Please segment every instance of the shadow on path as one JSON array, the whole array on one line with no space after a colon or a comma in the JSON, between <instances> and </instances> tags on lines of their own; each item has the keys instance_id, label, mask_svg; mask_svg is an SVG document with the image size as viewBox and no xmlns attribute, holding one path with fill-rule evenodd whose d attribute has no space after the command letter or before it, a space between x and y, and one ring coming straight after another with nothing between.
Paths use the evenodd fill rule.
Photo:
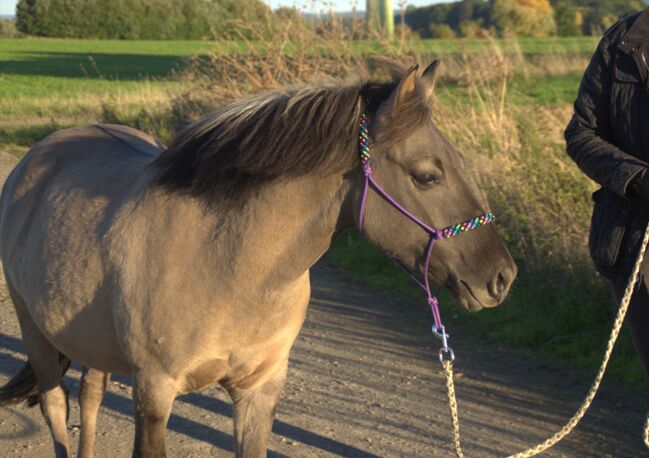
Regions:
<instances>
[{"instance_id":1,"label":"shadow on path","mask_svg":"<svg viewBox=\"0 0 649 458\"><path fill-rule=\"evenodd\" d=\"M352 446L335 441L321 435L276 419L273 425L273 432L281 436L339 456L365 458L373 458L377 456ZM202 441L226 451L234 452L234 440L232 435L215 429L179 415L172 414L169 421L168 428L173 431L183 434L194 439ZM175 401L194 405L210 412L231 418L233 414L231 405L221 400L201 394L197 392L179 396ZM133 416L133 406L132 399L109 391L105 397L101 407L126 416ZM0 373L8 377L12 376L24 362L5 353L0 361ZM23 342L14 337L0 333L0 349L5 349L24 354ZM112 379L126 385L131 385L130 377L113 375ZM79 380L66 374L65 381L69 387ZM31 425L22 436L26 436L38 429L38 425ZM287 456L280 453L269 450L268 456L278 458ZM71 391L71 395L78 403L78 391ZM80 365L73 364L71 368L81 372ZM25 417L26 424L32 422Z\"/></svg>"}]
</instances>

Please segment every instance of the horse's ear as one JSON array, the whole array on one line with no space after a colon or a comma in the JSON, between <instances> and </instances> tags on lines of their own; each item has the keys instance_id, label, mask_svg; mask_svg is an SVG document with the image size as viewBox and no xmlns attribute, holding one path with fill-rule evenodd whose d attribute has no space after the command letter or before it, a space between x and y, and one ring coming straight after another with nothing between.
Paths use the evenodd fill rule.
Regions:
<instances>
[{"instance_id":1,"label":"horse's ear","mask_svg":"<svg viewBox=\"0 0 649 458\"><path fill-rule=\"evenodd\" d=\"M393 109L395 110L402 104L407 102L415 97L416 89L416 84L418 65L411 66L401 79L397 88L395 91L394 96Z\"/></svg>"},{"instance_id":2,"label":"horse's ear","mask_svg":"<svg viewBox=\"0 0 649 458\"><path fill-rule=\"evenodd\" d=\"M438 75L438 69L442 60L436 59L425 69L422 75L421 79L421 83L424 91L427 97L430 99L433 95L435 87L435 83Z\"/></svg>"}]
</instances>

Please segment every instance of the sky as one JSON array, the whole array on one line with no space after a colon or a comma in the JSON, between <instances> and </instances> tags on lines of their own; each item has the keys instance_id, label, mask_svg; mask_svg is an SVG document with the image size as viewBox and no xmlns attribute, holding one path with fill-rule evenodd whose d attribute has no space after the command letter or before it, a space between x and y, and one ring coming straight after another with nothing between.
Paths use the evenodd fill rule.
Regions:
<instances>
[{"instance_id":1,"label":"sky","mask_svg":"<svg viewBox=\"0 0 649 458\"><path fill-rule=\"evenodd\" d=\"M303 9L310 10L312 1L310 0L264 0L274 8L281 6L297 6ZM355 2L352 0L330 0L337 11L348 11L352 9L352 5L355 4L358 10L365 10L365 0L359 0ZM0 15L13 15L15 12L15 6L18 0L0 0ZM421 6L444 1L453 1L451 0L408 0L407 3L416 6ZM329 4L329 0L316 0L319 9L325 9L323 5ZM395 9L399 8L399 0L392 0Z\"/></svg>"},{"instance_id":2,"label":"sky","mask_svg":"<svg viewBox=\"0 0 649 458\"><path fill-rule=\"evenodd\" d=\"M0 0L0 15L13 15L15 12L15 6L17 2L17 0Z\"/></svg>"}]
</instances>

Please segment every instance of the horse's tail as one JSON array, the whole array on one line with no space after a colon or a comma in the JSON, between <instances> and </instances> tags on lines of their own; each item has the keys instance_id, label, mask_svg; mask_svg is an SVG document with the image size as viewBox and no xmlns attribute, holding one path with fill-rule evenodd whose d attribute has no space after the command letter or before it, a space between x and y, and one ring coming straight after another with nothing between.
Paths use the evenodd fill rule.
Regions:
<instances>
[{"instance_id":1,"label":"horse's tail","mask_svg":"<svg viewBox=\"0 0 649 458\"><path fill-rule=\"evenodd\" d=\"M39 393L37 385L37 378L29 361L27 361L18 373L11 378L6 384L0 387L0 406L25 402L28 407L32 407L38 404L38 397ZM71 361L64 355L59 352L59 364L61 368L61 376L63 376L68 369Z\"/></svg>"}]
</instances>

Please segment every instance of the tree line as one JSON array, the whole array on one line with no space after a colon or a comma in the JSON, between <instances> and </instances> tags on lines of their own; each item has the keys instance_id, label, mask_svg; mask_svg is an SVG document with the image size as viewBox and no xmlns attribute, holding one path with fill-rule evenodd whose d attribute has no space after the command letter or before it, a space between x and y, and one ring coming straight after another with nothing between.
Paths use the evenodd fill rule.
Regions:
<instances>
[{"instance_id":1,"label":"tree line","mask_svg":"<svg viewBox=\"0 0 649 458\"><path fill-rule=\"evenodd\" d=\"M419 8L407 7L405 14L405 23L421 37L443 38L479 36L487 31L494 35L543 36L558 35L562 36L599 35L624 15L642 10L647 5L641 0L462 0L458 2L436 4Z\"/></svg>"},{"instance_id":2,"label":"tree line","mask_svg":"<svg viewBox=\"0 0 649 458\"><path fill-rule=\"evenodd\" d=\"M245 22L248 26L266 20L273 13L261 0L19 0L16 10L16 28L24 34L49 37L123 39L195 39L220 37L241 34L241 28L236 24Z\"/></svg>"},{"instance_id":3,"label":"tree line","mask_svg":"<svg viewBox=\"0 0 649 458\"><path fill-rule=\"evenodd\" d=\"M312 20L307 20L302 16L296 20L297 10L286 8L273 11L261 0L18 0L15 25L18 32L28 35L52 37L117 39L188 39L248 37L259 34L259 30L269 31L293 22L317 29L318 25ZM501 36L562 36L599 35L623 15L641 10L646 6L643 0L462 0L416 8L409 6L405 11L403 22L415 35L424 38L480 37L487 34ZM402 18L397 15L395 23L401 24Z\"/></svg>"}]
</instances>

